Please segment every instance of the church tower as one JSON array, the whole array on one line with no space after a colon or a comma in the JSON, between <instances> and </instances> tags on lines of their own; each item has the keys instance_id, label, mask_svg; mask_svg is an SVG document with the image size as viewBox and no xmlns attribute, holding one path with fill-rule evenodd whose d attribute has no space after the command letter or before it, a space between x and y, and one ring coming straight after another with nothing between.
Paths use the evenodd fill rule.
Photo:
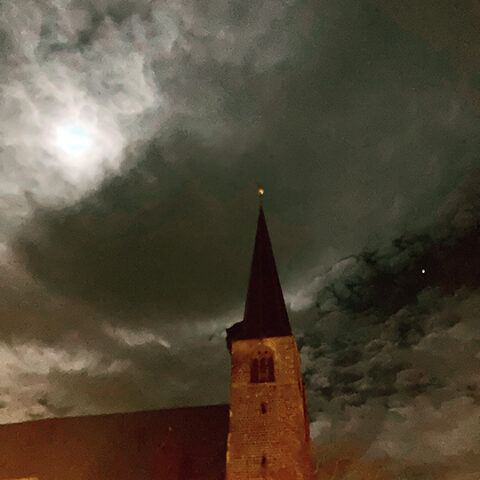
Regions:
<instances>
[{"instance_id":1,"label":"church tower","mask_svg":"<svg viewBox=\"0 0 480 480\"><path fill-rule=\"evenodd\" d=\"M304 386L300 368L300 357L295 339L292 333L278 276L263 210L260 206L253 258L243 321L227 329L227 341L232 360L230 395L230 413L226 465L226 480L313 480L314 475L310 447L309 428Z\"/></svg>"}]
</instances>

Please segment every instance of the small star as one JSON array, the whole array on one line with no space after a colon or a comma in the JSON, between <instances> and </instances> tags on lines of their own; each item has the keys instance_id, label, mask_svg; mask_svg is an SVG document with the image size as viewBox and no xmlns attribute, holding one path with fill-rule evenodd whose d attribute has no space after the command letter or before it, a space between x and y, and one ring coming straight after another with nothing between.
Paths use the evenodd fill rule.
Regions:
<instances>
[{"instance_id":1,"label":"small star","mask_svg":"<svg viewBox=\"0 0 480 480\"><path fill-rule=\"evenodd\" d=\"M426 273L426 269L423 268L421 271L422 274L425 274Z\"/></svg>"}]
</instances>

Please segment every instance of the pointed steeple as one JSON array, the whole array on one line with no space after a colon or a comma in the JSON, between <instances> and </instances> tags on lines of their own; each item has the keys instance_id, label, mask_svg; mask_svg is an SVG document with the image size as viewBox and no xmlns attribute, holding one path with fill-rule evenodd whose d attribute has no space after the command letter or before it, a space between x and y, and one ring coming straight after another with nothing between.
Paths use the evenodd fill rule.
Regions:
<instances>
[{"instance_id":1,"label":"pointed steeple","mask_svg":"<svg viewBox=\"0 0 480 480\"><path fill-rule=\"evenodd\" d=\"M235 324L227 330L227 342L229 346L235 340L270 337L287 336L292 334L279 279L262 205L260 205L252 264L243 321Z\"/></svg>"}]
</instances>

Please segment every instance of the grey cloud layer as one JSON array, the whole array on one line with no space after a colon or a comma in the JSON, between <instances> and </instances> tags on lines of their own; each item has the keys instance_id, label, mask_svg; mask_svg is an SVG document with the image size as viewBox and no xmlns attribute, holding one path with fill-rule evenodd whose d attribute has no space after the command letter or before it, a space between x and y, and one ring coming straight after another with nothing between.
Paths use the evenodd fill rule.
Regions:
<instances>
[{"instance_id":1,"label":"grey cloud layer","mask_svg":"<svg viewBox=\"0 0 480 480\"><path fill-rule=\"evenodd\" d=\"M439 57L431 54L422 42L407 35L367 3L347 1L333 5L271 1L241 7L235 2L223 7L211 3L179 5L173 2L129 15L130 4L110 7L110 18L97 8L98 21L81 51L86 57L98 42L103 42L107 74L109 55L118 56L124 41L151 60L145 64L168 107L168 121L159 126L154 139L130 147L120 177L108 179L73 208L39 211L34 221L21 234L17 244L29 269L58 290L106 308L152 308L175 315L218 313L231 307L245 281L249 255L247 218L253 217L252 206L242 212L246 187L258 179L266 184L272 213L278 213L287 229L293 224L308 225L309 242L305 244L305 235L279 232L277 243L281 268L286 257L292 259L287 272L293 278L317 263L329 263L369 242L380 243L407 229L415 229L430 222L442 196L458 183L478 160L477 120L454 90L443 84L445 79L456 75ZM156 54L146 40L156 18L174 19L176 33L163 54ZM278 57L265 53L274 42L282 52ZM289 242L290 255L281 255L284 240ZM181 285L192 302L178 298ZM127 86L129 62L121 66ZM276 62L262 65L264 57Z\"/></svg>"},{"instance_id":2,"label":"grey cloud layer","mask_svg":"<svg viewBox=\"0 0 480 480\"><path fill-rule=\"evenodd\" d=\"M429 479L431 475L454 479L473 479L480 471L479 455L480 441L478 425L480 413L479 369L480 365L478 315L480 300L478 292L458 291L454 296L442 297L434 290L426 289L415 304L405 306L393 315L384 317L376 313L354 315L341 310L321 315L315 327L308 330L303 341L302 356L308 386L312 433L318 444L328 445L346 441L361 446L367 458L383 460L391 471L398 473L399 477Z\"/></svg>"},{"instance_id":3,"label":"grey cloud layer","mask_svg":"<svg viewBox=\"0 0 480 480\"><path fill-rule=\"evenodd\" d=\"M466 479L479 474L480 431L477 426L480 416L479 370L480 366L480 330L478 320L480 308L480 278L478 274L479 216L476 207L480 198L478 175L447 199L441 219L422 235L399 238L381 252L371 252L342 260L317 282L320 289L312 323L306 328L301 340L305 372L309 388L312 411L312 431L320 444L344 441L357 442L365 449L367 457L388 459L390 468L407 477L415 475L423 479L433 475L454 479Z\"/></svg>"}]
</instances>

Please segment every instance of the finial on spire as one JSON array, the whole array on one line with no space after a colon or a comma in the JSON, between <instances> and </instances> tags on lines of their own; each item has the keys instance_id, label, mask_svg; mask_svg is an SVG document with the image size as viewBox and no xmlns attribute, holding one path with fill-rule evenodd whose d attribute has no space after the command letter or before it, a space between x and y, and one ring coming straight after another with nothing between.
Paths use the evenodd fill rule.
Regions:
<instances>
[{"instance_id":1,"label":"finial on spire","mask_svg":"<svg viewBox=\"0 0 480 480\"><path fill-rule=\"evenodd\" d=\"M258 188L259 202L260 207L262 207L263 201L263 196L265 192L264 188L259 184L257 183Z\"/></svg>"}]
</instances>

